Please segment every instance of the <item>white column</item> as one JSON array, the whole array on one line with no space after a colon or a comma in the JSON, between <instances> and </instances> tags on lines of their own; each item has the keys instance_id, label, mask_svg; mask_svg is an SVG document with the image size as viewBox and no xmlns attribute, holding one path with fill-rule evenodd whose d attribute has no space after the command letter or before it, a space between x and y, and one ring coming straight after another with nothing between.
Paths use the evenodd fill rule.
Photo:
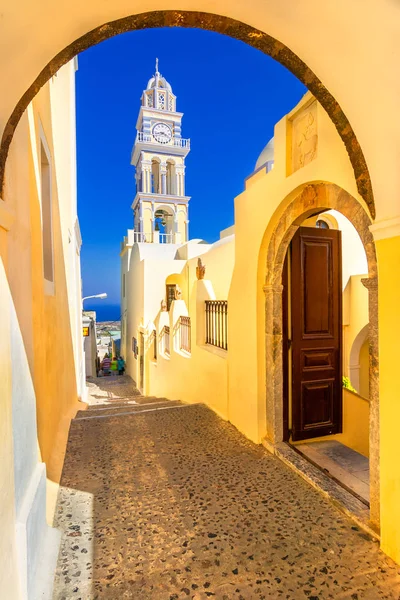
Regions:
<instances>
[{"instance_id":1,"label":"white column","mask_svg":"<svg viewBox=\"0 0 400 600\"><path fill-rule=\"evenodd\" d=\"M186 240L185 240L186 242L189 241L189 220L186 220L185 224L186 232Z\"/></svg>"},{"instance_id":2,"label":"white column","mask_svg":"<svg viewBox=\"0 0 400 600\"><path fill-rule=\"evenodd\" d=\"M183 195L182 190L182 172L180 168L176 170L177 189L177 194L178 196L182 196Z\"/></svg>"},{"instance_id":3,"label":"white column","mask_svg":"<svg viewBox=\"0 0 400 600\"><path fill-rule=\"evenodd\" d=\"M185 170L185 166L182 167L181 178L181 195L184 196L185 194L185 179L184 174Z\"/></svg>"},{"instance_id":4,"label":"white column","mask_svg":"<svg viewBox=\"0 0 400 600\"><path fill-rule=\"evenodd\" d=\"M151 193L152 189L151 180L151 167L149 167L146 171L146 191L147 193Z\"/></svg>"},{"instance_id":5,"label":"white column","mask_svg":"<svg viewBox=\"0 0 400 600\"><path fill-rule=\"evenodd\" d=\"M174 216L173 227L173 243L181 243L181 238L179 230L179 226L178 215L176 212Z\"/></svg>"},{"instance_id":6,"label":"white column","mask_svg":"<svg viewBox=\"0 0 400 600\"><path fill-rule=\"evenodd\" d=\"M161 194L165 195L167 192L167 168L166 164L162 164L160 165L161 183Z\"/></svg>"}]
</instances>

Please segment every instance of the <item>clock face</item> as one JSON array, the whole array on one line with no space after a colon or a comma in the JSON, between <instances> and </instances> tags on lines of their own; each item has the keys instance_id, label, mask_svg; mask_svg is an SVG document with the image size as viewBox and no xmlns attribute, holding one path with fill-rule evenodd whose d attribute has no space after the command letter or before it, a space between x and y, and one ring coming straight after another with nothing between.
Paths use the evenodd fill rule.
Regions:
<instances>
[{"instance_id":1,"label":"clock face","mask_svg":"<svg viewBox=\"0 0 400 600\"><path fill-rule=\"evenodd\" d=\"M172 132L170 127L164 123L157 123L153 128L152 133L155 139L160 143L167 143L171 140L172 136Z\"/></svg>"}]
</instances>

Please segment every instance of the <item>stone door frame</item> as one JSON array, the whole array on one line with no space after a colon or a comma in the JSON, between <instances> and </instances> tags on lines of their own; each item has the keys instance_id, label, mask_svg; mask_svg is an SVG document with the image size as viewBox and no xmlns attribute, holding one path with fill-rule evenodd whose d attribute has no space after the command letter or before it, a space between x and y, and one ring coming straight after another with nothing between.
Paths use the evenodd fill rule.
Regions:
<instances>
[{"instance_id":1,"label":"stone door frame","mask_svg":"<svg viewBox=\"0 0 400 600\"><path fill-rule=\"evenodd\" d=\"M283 375L282 352L283 325L282 314L282 273L284 261L291 239L303 221L309 217L324 211L333 209L343 214L353 225L361 238L366 254L368 266L368 277L361 281L368 290L369 316L369 352L370 404L369 438L370 454L370 518L374 525L379 526L379 366L378 343L378 290L377 267L375 244L369 228L372 222L367 212L360 202L339 186L332 184L319 183L307 185L289 204L283 212L272 234L267 247L266 276L264 289L265 297L266 400L266 442L273 446L283 441Z\"/></svg>"}]
</instances>

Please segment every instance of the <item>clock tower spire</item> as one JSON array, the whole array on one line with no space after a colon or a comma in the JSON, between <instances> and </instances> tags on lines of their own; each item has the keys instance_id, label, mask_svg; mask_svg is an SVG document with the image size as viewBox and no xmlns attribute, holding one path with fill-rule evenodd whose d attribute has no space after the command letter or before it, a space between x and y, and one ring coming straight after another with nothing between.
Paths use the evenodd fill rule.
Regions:
<instances>
[{"instance_id":1,"label":"clock tower spire","mask_svg":"<svg viewBox=\"0 0 400 600\"><path fill-rule=\"evenodd\" d=\"M185 195L185 159L190 149L190 140L182 138L181 129L182 113L176 111L176 98L169 83L159 72L159 61L156 57L155 73L148 83L142 95L140 111L136 125L137 133L132 152L131 163L136 169L136 193L132 206L134 213L134 230L135 242L158 243L172 243L179 244L188 241L188 205L190 198Z\"/></svg>"}]
</instances>

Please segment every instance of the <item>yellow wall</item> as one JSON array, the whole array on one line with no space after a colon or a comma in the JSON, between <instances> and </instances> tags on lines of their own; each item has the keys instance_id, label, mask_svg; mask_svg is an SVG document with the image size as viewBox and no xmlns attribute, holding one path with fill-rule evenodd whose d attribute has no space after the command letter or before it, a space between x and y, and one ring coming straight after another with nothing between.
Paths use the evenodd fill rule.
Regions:
<instances>
[{"instance_id":1,"label":"yellow wall","mask_svg":"<svg viewBox=\"0 0 400 600\"><path fill-rule=\"evenodd\" d=\"M365 456L369 456L369 404L368 400L346 389L343 389L343 433L333 437L342 443Z\"/></svg>"},{"instance_id":2,"label":"yellow wall","mask_svg":"<svg viewBox=\"0 0 400 600\"><path fill-rule=\"evenodd\" d=\"M400 261L400 236L379 240L376 243L378 257L379 279L379 344L380 366L380 442L381 520L381 541L382 549L396 561L400 563L400 463L398 459L399 449L399 432L398 428L400 421L399 382L399 358L398 341L400 337L400 280L398 276Z\"/></svg>"},{"instance_id":3,"label":"yellow wall","mask_svg":"<svg viewBox=\"0 0 400 600\"><path fill-rule=\"evenodd\" d=\"M72 97L68 95L52 105L50 83L41 90L21 121L11 147L10 160L8 164L6 194L7 205L14 212L15 218L13 226L7 236L7 276L21 331L35 389L38 437L41 457L46 464L49 482L58 482L60 478L70 419L78 408L78 399L76 366L81 348L81 330L76 324L80 318L80 311L75 311L75 329L72 328L70 305L79 307L80 287L80 276L74 272L70 274L70 278L76 278L74 297L67 290L65 249L71 239L75 248L73 215L72 194L66 194L65 179L71 184L71 161L75 158L69 156L70 142L63 137L63 142L55 148L53 142L54 133L64 129L70 116ZM43 271L40 192L40 142L41 136L45 139L52 157L52 216L54 259L54 294L45 293ZM52 521L57 486L49 496L49 520ZM71 66L66 66L59 77L74 77L64 71ZM58 108L58 114L51 113L56 103ZM62 207L59 192L64 194ZM73 336L76 341L74 349Z\"/></svg>"},{"instance_id":4,"label":"yellow wall","mask_svg":"<svg viewBox=\"0 0 400 600\"><path fill-rule=\"evenodd\" d=\"M1 493L0 525L5 546L1 548L0 591L12 600L25 596L46 581L40 569L47 569L40 557L51 535L56 553L56 535L46 526L46 506L48 522L52 523L56 496L64 455L70 420L78 405L77 390L79 381L75 367L81 358L82 332L78 325L80 318L80 269L75 232L79 229L76 218L76 198L73 178L75 133L73 114L74 98L74 66L66 65L55 79L42 89L21 119L12 143L6 174L5 202L0 201L0 256L5 269L0 269L0 309L2 356L11 358L3 362L1 369L2 392L0 396L2 429L0 437L0 481ZM43 271L40 139L49 147L51 170L54 286L45 284ZM48 480L46 503L46 469ZM65 93L58 93L60 85Z\"/></svg>"},{"instance_id":5,"label":"yellow wall","mask_svg":"<svg viewBox=\"0 0 400 600\"><path fill-rule=\"evenodd\" d=\"M48 479L58 482L61 474L62 464L69 426L69 420L77 409L78 398L69 311L61 228L67 224L61 223L58 196L58 185L54 161L52 165L53 225L53 235L55 291L54 295L44 294L41 228L41 217L37 174L34 169L40 146L40 128L42 127L53 158L52 127L49 90L47 86L38 95L33 103L34 124L35 130L31 130L30 177L30 216L32 236L31 250L32 254L30 265L33 333L33 378L37 401L38 436L42 458L47 465ZM26 295L23 301L27 306ZM56 342L63 339L62 345Z\"/></svg>"}]
</instances>

